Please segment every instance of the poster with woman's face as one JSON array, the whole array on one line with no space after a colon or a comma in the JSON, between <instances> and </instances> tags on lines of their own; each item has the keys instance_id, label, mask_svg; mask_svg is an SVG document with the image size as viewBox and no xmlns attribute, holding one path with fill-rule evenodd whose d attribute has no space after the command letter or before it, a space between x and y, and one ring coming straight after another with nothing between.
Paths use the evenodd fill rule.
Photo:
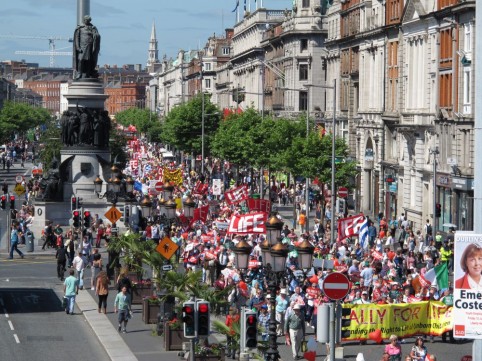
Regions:
<instances>
[{"instance_id":1,"label":"poster with woman's face","mask_svg":"<svg viewBox=\"0 0 482 361\"><path fill-rule=\"evenodd\" d=\"M482 238L482 234L475 234L472 232L456 232L455 236L454 257L454 305L453 309L454 331L454 336L459 338L482 339Z\"/></svg>"}]
</instances>

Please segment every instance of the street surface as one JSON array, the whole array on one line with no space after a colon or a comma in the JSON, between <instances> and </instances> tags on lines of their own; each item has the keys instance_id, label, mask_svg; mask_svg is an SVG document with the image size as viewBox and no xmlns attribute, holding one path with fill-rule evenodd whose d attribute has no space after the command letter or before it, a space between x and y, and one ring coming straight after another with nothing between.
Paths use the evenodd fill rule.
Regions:
<instances>
[{"instance_id":1,"label":"street surface","mask_svg":"<svg viewBox=\"0 0 482 361\"><path fill-rule=\"evenodd\" d=\"M109 360L107 355L81 314L66 315L60 306L63 293L63 284L56 278L55 261L50 258L27 255L25 259L6 260L6 255L2 254L2 258L0 262L0 360L11 361L43 360L56 361L73 360L77 361L94 360Z\"/></svg>"}]
</instances>

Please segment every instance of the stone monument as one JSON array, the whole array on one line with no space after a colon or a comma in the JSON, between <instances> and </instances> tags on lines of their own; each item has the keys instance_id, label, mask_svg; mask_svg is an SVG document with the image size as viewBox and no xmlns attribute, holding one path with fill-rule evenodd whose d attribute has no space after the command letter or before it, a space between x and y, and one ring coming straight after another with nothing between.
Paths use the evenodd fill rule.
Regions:
<instances>
[{"instance_id":1,"label":"stone monument","mask_svg":"<svg viewBox=\"0 0 482 361\"><path fill-rule=\"evenodd\" d=\"M82 22L75 30L73 40L73 81L66 96L68 103L68 109L62 114L60 122L62 129L62 139L63 147L61 151L61 164L67 171L61 175L63 186L63 197L66 201L74 194L85 198L94 197L94 181L98 175L107 180L110 176L110 163L111 157L109 147L109 137L111 124L108 112L104 110L104 103L108 96L104 94L104 88L102 82L98 79L97 64L101 38L97 28L92 24L90 15L85 15Z\"/></svg>"}]
</instances>

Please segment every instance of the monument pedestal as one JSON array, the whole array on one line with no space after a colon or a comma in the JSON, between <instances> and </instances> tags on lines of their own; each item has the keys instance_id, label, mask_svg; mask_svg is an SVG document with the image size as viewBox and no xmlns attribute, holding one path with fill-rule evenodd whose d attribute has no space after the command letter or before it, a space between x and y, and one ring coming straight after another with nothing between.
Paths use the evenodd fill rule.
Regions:
<instances>
[{"instance_id":1,"label":"monument pedestal","mask_svg":"<svg viewBox=\"0 0 482 361\"><path fill-rule=\"evenodd\" d=\"M68 99L68 110L75 111L77 106L83 108L104 110L104 102L109 96L104 93L104 87L102 83L99 79L80 79L72 82L68 90L68 94L64 96Z\"/></svg>"},{"instance_id":2,"label":"monument pedestal","mask_svg":"<svg viewBox=\"0 0 482 361\"><path fill-rule=\"evenodd\" d=\"M64 200L68 201L72 195L80 196L84 199L97 198L94 192L94 181L98 175L107 182L110 177L110 170L111 154L109 149L100 149L93 147L66 147L61 150L61 163L71 158L69 167L67 169L67 174L64 176L63 189Z\"/></svg>"}]
</instances>

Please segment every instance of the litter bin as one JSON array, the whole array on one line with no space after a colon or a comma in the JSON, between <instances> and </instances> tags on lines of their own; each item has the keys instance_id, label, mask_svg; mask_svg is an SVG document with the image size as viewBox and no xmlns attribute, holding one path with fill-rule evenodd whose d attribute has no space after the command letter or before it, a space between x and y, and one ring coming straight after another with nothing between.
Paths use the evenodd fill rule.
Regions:
<instances>
[{"instance_id":1,"label":"litter bin","mask_svg":"<svg viewBox=\"0 0 482 361\"><path fill-rule=\"evenodd\" d=\"M26 248L27 252L33 252L34 250L34 236L32 232L30 231L29 230L26 234Z\"/></svg>"}]
</instances>

